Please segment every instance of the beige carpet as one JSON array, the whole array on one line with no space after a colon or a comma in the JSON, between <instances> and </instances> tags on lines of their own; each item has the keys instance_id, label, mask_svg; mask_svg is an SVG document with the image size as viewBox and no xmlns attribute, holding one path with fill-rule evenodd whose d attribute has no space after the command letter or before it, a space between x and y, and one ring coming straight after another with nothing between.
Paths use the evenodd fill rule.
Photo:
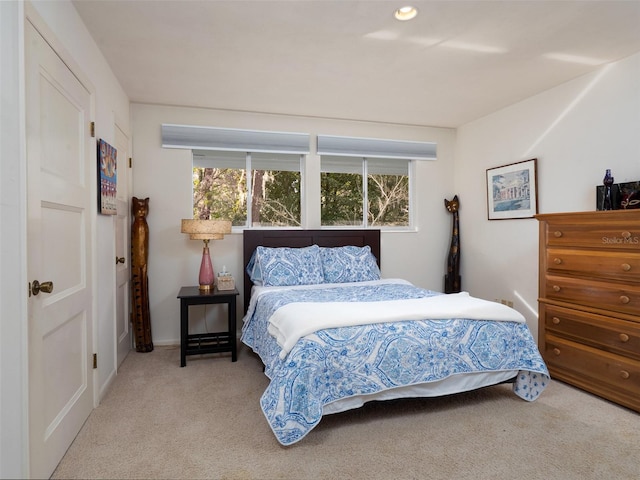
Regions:
<instances>
[{"instance_id":1,"label":"beige carpet","mask_svg":"<svg viewBox=\"0 0 640 480\"><path fill-rule=\"evenodd\" d=\"M158 347L151 353L130 353L102 404L94 410L54 474L53 478L266 479L587 479L640 479L640 415L558 382L553 382L536 402L528 403L515 396L508 384L444 398L374 402L354 411L328 416L305 438L291 447L282 447L276 440L259 407L259 398L267 383L259 361L246 347L241 348L236 364L227 356L188 357L186 368L179 368L179 347Z\"/></svg>"}]
</instances>

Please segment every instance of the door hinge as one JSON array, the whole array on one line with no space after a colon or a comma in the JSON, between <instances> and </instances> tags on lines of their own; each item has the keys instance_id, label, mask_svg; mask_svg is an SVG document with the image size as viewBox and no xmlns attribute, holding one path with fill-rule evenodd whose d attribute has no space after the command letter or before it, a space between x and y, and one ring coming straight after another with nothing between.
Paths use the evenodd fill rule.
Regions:
<instances>
[{"instance_id":1,"label":"door hinge","mask_svg":"<svg viewBox=\"0 0 640 480\"><path fill-rule=\"evenodd\" d=\"M96 369L97 367L97 353L94 353L93 356L93 369Z\"/></svg>"},{"instance_id":2,"label":"door hinge","mask_svg":"<svg viewBox=\"0 0 640 480\"><path fill-rule=\"evenodd\" d=\"M129 157L129 168L132 168L132 159L133 158Z\"/></svg>"},{"instance_id":3,"label":"door hinge","mask_svg":"<svg viewBox=\"0 0 640 480\"><path fill-rule=\"evenodd\" d=\"M91 121L93 122L90 122L90 133L92 138L95 138L95 122Z\"/></svg>"}]
</instances>

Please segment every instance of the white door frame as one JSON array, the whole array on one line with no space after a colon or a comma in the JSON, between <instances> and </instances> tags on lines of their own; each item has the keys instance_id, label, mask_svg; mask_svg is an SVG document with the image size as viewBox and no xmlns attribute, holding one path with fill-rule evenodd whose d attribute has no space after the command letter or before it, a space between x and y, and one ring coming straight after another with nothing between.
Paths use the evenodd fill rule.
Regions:
<instances>
[{"instance_id":1,"label":"white door frame","mask_svg":"<svg viewBox=\"0 0 640 480\"><path fill-rule=\"evenodd\" d=\"M10 45L16 48L0 49L0 93L3 99L3 113L0 119L0 266L0 303L2 307L0 322L0 430L0 478L26 478L28 474L28 400L27 315L26 228L26 162L24 92L24 3L15 1L9 2L0 1L0 45Z\"/></svg>"},{"instance_id":2,"label":"white door frame","mask_svg":"<svg viewBox=\"0 0 640 480\"><path fill-rule=\"evenodd\" d=\"M114 227L116 256L122 264L116 262L116 269L114 295L115 333L115 344L116 372L133 347L133 337L131 321L131 291L130 280L131 276L130 267L131 256L130 239L130 227L131 221L130 208L131 186L131 173L129 161L131 148L130 138L116 121L114 125L114 140L117 151L117 214L114 218Z\"/></svg>"}]
</instances>

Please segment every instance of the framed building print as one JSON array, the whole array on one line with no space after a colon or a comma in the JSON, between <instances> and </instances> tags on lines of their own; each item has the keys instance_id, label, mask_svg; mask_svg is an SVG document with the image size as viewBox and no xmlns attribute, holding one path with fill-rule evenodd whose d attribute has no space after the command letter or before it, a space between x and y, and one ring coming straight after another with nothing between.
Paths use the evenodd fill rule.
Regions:
<instances>
[{"instance_id":1,"label":"framed building print","mask_svg":"<svg viewBox=\"0 0 640 480\"><path fill-rule=\"evenodd\" d=\"M100 138L98 145L98 209L99 213L107 215L113 215L117 214L116 194L117 194L117 152L115 148Z\"/></svg>"},{"instance_id":2,"label":"framed building print","mask_svg":"<svg viewBox=\"0 0 640 480\"><path fill-rule=\"evenodd\" d=\"M537 212L537 178L536 167L537 159L528 160L486 170L488 215L488 220L494 220L524 218L532 218Z\"/></svg>"}]
</instances>

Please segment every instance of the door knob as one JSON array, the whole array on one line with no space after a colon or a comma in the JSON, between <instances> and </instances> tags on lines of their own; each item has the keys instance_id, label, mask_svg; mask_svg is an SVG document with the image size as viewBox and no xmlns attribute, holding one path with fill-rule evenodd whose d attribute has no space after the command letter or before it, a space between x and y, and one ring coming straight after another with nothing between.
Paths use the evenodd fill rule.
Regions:
<instances>
[{"instance_id":1,"label":"door knob","mask_svg":"<svg viewBox=\"0 0 640 480\"><path fill-rule=\"evenodd\" d=\"M51 293L53 290L53 282L49 281L44 282L40 283L38 280L34 280L32 283L31 287L31 291L34 296L39 294L42 290L43 293Z\"/></svg>"},{"instance_id":2,"label":"door knob","mask_svg":"<svg viewBox=\"0 0 640 480\"><path fill-rule=\"evenodd\" d=\"M124 264L125 262L125 257L116 257L116 265L120 263Z\"/></svg>"}]
</instances>

